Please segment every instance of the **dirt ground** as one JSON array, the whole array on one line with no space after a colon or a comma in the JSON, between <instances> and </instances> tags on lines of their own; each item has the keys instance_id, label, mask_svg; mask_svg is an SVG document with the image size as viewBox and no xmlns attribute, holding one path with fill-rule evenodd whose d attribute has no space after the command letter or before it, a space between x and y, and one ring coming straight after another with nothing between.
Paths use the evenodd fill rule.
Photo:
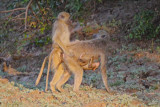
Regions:
<instances>
[{"instance_id":1,"label":"dirt ground","mask_svg":"<svg viewBox=\"0 0 160 107\"><path fill-rule=\"evenodd\" d=\"M86 86L81 89L84 91L79 94L75 93L72 90L71 92L72 88L69 84L65 86L67 90L65 93L54 93L41 91L37 89L31 89L23 87L21 84L18 84L13 82L9 82L8 79L4 79L0 78L0 97L1 101L0 103L2 107L9 106L13 106L11 107L18 106L22 106L26 107L29 105L28 104L32 107L39 106L43 106L66 107L83 107L81 106L89 107L93 107L94 104L96 106L94 107L98 107L113 106L117 107L122 106L138 106L144 107L145 105L144 103L135 97L132 97L126 94L122 94L110 95L106 93L106 91L99 89L100 90ZM101 105L103 106L98 106Z\"/></svg>"},{"instance_id":2,"label":"dirt ground","mask_svg":"<svg viewBox=\"0 0 160 107\"><path fill-rule=\"evenodd\" d=\"M151 45L152 41L144 41L138 42L126 41L125 37L127 34L127 27L123 25L125 25L133 20L134 15L138 13L142 8L147 9L157 5L158 0L144 0L126 1L118 1L112 2L110 1L97 9L95 13L90 16L87 20L89 25L93 26L96 24L100 24L102 25L106 23L110 25L107 29L111 35L111 40L108 44L108 53L107 71L108 79L111 90L115 91L117 93L115 95L111 95L106 92L102 82L101 77L100 68L95 71L85 71L81 88L82 93L77 94L73 92L73 78L72 76L64 87L66 91L65 93L53 93L49 90L48 92L44 92L45 88L45 82L47 67L45 69L41 80L39 85L37 86L34 85L40 69L43 60L45 56L47 56L51 49L51 44L46 45L42 47L29 46L23 47L23 50L20 55L12 55L12 59L10 63L15 69L23 74L13 76L3 72L0 69L0 106L3 107L31 106L32 107L40 106L69 107L106 107L145 107L149 106L154 107L160 107L160 54L156 52L150 52L152 47ZM5 48L5 50L0 53L0 57L7 57L7 52L11 48ZM2 44L0 47L2 50L8 42L6 40L6 43ZM54 73L51 71L50 80L51 80ZM155 42L154 46L156 47L160 43ZM14 44L10 41L10 46ZM113 23L113 19L117 21ZM15 57L18 56L18 59ZM1 66L2 69L2 63Z\"/></svg>"}]
</instances>

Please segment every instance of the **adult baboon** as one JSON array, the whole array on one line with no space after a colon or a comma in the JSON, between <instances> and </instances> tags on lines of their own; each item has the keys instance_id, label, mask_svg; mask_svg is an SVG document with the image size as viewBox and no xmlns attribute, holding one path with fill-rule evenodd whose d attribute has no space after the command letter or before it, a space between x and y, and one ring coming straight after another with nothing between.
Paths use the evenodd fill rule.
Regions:
<instances>
[{"instance_id":1,"label":"adult baboon","mask_svg":"<svg viewBox=\"0 0 160 107\"><path fill-rule=\"evenodd\" d=\"M70 56L64 53L64 61L67 66L71 71L74 75L75 76L74 81L74 86L73 90L75 91L79 91L79 87L82 81L83 73L83 69L78 63L75 59L75 58L79 58L82 54L83 53L85 53L82 60L90 60L92 56L93 57L96 59L99 59L100 57L101 69L103 82L107 91L110 92L109 88L108 87L107 77L106 70L106 49L107 43L106 39L107 37L103 38L98 38L90 40L83 41L79 41L73 42L66 46L66 49L71 51L70 52L74 55L74 58L71 57L73 56ZM69 74L65 77L68 79ZM106 36L108 36L107 34ZM62 83L61 85L63 85ZM59 87L61 87L60 85Z\"/></svg>"}]
</instances>

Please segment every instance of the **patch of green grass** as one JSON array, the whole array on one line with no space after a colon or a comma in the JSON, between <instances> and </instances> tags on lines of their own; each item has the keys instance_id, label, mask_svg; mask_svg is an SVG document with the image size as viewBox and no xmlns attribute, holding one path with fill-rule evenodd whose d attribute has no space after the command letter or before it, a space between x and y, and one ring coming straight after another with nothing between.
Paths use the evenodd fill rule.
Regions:
<instances>
[{"instance_id":1,"label":"patch of green grass","mask_svg":"<svg viewBox=\"0 0 160 107\"><path fill-rule=\"evenodd\" d=\"M22 72L26 72L27 66L25 65L22 66L17 68L18 71Z\"/></svg>"},{"instance_id":2,"label":"patch of green grass","mask_svg":"<svg viewBox=\"0 0 160 107\"><path fill-rule=\"evenodd\" d=\"M109 85L112 87L113 86L119 86L125 83L124 82L123 80L119 80Z\"/></svg>"}]
</instances>

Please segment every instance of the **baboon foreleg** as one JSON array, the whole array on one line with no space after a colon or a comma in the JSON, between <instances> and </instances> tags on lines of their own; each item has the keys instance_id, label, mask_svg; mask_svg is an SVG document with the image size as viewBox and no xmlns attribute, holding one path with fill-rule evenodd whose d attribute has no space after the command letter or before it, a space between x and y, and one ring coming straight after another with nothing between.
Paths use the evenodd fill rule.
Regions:
<instances>
[{"instance_id":1,"label":"baboon foreleg","mask_svg":"<svg viewBox=\"0 0 160 107\"><path fill-rule=\"evenodd\" d=\"M60 80L62 75L63 75L64 71L64 69L63 64L60 64L58 68L56 70L53 77L52 82L51 80L50 85L52 92L55 92L56 91L55 88L56 83Z\"/></svg>"},{"instance_id":2,"label":"baboon foreleg","mask_svg":"<svg viewBox=\"0 0 160 107\"><path fill-rule=\"evenodd\" d=\"M50 85L52 92L56 91L55 88L56 83L59 81L64 72L65 68L64 69L64 64L60 62L62 62L61 51L61 49L59 48L54 48L52 55L52 63L51 67L52 65L51 69L53 67L55 73L54 74L52 81L51 80Z\"/></svg>"},{"instance_id":3,"label":"baboon foreleg","mask_svg":"<svg viewBox=\"0 0 160 107\"><path fill-rule=\"evenodd\" d=\"M66 55L65 54L64 61L64 62L72 73L74 74L74 86L73 91L78 92L79 90L80 85L82 81L83 74L83 70L81 66L80 66L76 60L73 59L75 58L70 57Z\"/></svg>"}]
</instances>

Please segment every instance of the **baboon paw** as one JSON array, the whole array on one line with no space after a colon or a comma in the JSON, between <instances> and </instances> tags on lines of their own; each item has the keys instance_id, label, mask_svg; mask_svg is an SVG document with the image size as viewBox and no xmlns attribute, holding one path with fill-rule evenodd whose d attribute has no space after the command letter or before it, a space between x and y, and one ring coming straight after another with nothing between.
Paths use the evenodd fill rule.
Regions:
<instances>
[{"instance_id":1,"label":"baboon paw","mask_svg":"<svg viewBox=\"0 0 160 107\"><path fill-rule=\"evenodd\" d=\"M54 92L56 92L55 88L51 87L51 91Z\"/></svg>"},{"instance_id":2,"label":"baboon paw","mask_svg":"<svg viewBox=\"0 0 160 107\"><path fill-rule=\"evenodd\" d=\"M53 94L59 94L59 92L55 90L56 91L52 91Z\"/></svg>"},{"instance_id":3,"label":"baboon paw","mask_svg":"<svg viewBox=\"0 0 160 107\"><path fill-rule=\"evenodd\" d=\"M67 92L62 88L57 88L59 92L60 90L61 94L63 92Z\"/></svg>"}]
</instances>

